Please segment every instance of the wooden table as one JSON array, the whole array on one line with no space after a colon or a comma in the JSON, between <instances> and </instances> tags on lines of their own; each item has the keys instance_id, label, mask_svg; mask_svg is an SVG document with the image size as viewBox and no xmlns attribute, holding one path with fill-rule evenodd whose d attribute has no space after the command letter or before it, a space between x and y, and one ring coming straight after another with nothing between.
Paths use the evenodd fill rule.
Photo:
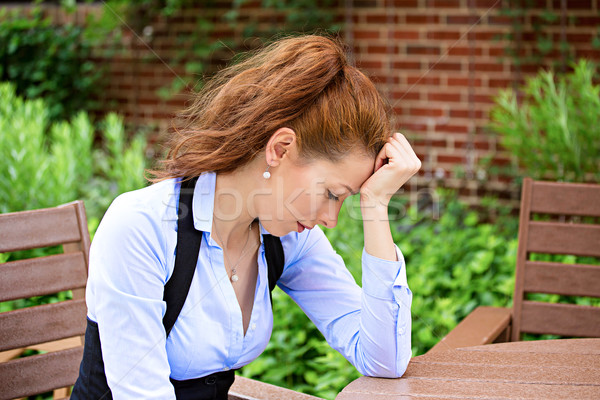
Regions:
<instances>
[{"instance_id":1,"label":"wooden table","mask_svg":"<svg viewBox=\"0 0 600 400\"><path fill-rule=\"evenodd\" d=\"M464 348L427 354L413 358L402 378L390 379L362 377L352 382L337 395L336 400L347 400L456 399L574 399L600 399L600 339L564 339L558 340L515 342Z\"/></svg>"}]
</instances>

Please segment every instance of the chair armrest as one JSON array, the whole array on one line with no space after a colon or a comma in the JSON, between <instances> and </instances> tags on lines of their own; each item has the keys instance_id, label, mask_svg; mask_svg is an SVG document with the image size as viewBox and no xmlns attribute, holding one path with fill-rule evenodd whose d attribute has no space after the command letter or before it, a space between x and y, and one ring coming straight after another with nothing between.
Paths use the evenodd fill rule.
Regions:
<instances>
[{"instance_id":1,"label":"chair armrest","mask_svg":"<svg viewBox=\"0 0 600 400\"><path fill-rule=\"evenodd\" d=\"M281 399L292 400L323 400L323 399L266 383L236 375L234 383L230 389L228 399L231 400L277 400Z\"/></svg>"},{"instance_id":2,"label":"chair armrest","mask_svg":"<svg viewBox=\"0 0 600 400\"><path fill-rule=\"evenodd\" d=\"M508 308L481 306L473 311L464 319L449 333L432 348L428 352L434 352L465 347L475 346L487 344L497 341L508 341L512 310Z\"/></svg>"}]
</instances>

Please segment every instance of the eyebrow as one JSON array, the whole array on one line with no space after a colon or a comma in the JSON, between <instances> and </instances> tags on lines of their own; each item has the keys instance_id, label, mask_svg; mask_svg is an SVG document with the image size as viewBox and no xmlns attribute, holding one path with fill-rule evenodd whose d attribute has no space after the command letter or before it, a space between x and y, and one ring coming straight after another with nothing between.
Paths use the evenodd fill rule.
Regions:
<instances>
[{"instance_id":1,"label":"eyebrow","mask_svg":"<svg viewBox=\"0 0 600 400\"><path fill-rule=\"evenodd\" d=\"M360 193L358 192L360 191L355 191L350 187L349 186L344 184L343 186L353 195Z\"/></svg>"}]
</instances>

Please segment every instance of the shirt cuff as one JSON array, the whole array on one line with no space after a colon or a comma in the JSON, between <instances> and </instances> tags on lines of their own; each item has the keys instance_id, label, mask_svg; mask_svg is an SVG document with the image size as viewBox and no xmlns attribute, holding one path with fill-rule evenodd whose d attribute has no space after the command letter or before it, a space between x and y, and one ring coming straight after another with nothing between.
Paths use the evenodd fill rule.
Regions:
<instances>
[{"instance_id":1,"label":"shirt cuff","mask_svg":"<svg viewBox=\"0 0 600 400\"><path fill-rule=\"evenodd\" d=\"M399 248L395 244L396 253L398 261L391 261L382 259L371 255L367 253L364 246L362 256L362 287L364 292L373 297L388 300L395 300L393 288L402 287L408 288L406 275L404 258Z\"/></svg>"}]
</instances>

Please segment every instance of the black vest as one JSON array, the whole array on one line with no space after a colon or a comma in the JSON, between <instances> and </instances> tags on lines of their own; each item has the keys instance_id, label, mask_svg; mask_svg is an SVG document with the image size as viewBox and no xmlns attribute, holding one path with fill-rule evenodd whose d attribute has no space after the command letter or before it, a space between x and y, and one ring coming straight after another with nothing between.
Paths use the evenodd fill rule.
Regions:
<instances>
[{"instance_id":1,"label":"black vest","mask_svg":"<svg viewBox=\"0 0 600 400\"><path fill-rule=\"evenodd\" d=\"M184 305L196 267L203 232L194 229L192 210L193 194L197 178L182 181L179 202L177 247L173 274L165 285L163 300L167 306L163 321L167 337L168 336ZM84 350L79 375L71 396L71 400L85 400L112 399L112 395L106 379L102 357L98 326L96 322L87 319ZM234 380L234 370L224 372L220 372L204 377L183 381L172 380L178 400L227 400L227 393ZM268 268L268 278L270 293L274 289L284 267L284 253L279 237L265 234L263 240Z\"/></svg>"}]
</instances>

